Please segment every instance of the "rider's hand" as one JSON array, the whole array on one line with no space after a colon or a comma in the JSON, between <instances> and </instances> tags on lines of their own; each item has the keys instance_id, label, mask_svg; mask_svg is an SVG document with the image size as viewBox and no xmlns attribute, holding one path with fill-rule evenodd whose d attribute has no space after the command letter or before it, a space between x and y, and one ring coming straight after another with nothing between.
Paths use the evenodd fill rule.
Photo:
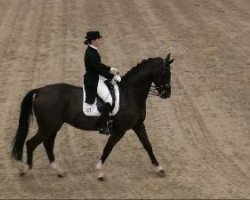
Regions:
<instances>
[{"instance_id":1,"label":"rider's hand","mask_svg":"<svg viewBox=\"0 0 250 200\"><path fill-rule=\"evenodd\" d=\"M110 70L111 73L115 75L118 75L119 73L119 71L115 68L111 67Z\"/></svg>"},{"instance_id":2,"label":"rider's hand","mask_svg":"<svg viewBox=\"0 0 250 200\"><path fill-rule=\"evenodd\" d=\"M119 75L115 75L113 79L112 78L112 83L120 82L121 81L121 77Z\"/></svg>"}]
</instances>

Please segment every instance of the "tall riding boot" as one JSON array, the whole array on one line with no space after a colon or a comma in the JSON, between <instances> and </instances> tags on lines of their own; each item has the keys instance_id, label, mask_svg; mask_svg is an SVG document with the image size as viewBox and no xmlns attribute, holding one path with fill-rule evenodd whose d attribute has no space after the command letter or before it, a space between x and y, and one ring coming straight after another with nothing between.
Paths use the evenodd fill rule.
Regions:
<instances>
[{"instance_id":1,"label":"tall riding boot","mask_svg":"<svg viewBox=\"0 0 250 200\"><path fill-rule=\"evenodd\" d=\"M108 135L112 133L112 130L111 132L109 125L108 127L109 113L111 110L111 105L109 103L105 103L103 107L103 108L100 118L100 126L99 131L100 133Z\"/></svg>"}]
</instances>

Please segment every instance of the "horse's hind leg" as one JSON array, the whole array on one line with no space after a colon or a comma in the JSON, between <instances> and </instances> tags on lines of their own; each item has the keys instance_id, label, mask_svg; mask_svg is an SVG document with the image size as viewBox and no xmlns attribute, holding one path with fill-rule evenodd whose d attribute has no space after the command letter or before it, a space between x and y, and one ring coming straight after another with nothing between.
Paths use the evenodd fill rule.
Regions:
<instances>
[{"instance_id":1,"label":"horse's hind leg","mask_svg":"<svg viewBox=\"0 0 250 200\"><path fill-rule=\"evenodd\" d=\"M50 162L51 163L55 161L54 150L54 144L56 136L57 133L55 133L51 135L47 140L43 142L48 158Z\"/></svg>"},{"instance_id":2,"label":"horse's hind leg","mask_svg":"<svg viewBox=\"0 0 250 200\"><path fill-rule=\"evenodd\" d=\"M43 143L47 153L48 158L51 164L51 168L57 172L58 173L58 177L62 178L63 176L64 178L65 174L64 172L59 166L56 162L55 160L54 149L54 144L57 132L56 132L53 134L45 141Z\"/></svg>"},{"instance_id":3,"label":"horse's hind leg","mask_svg":"<svg viewBox=\"0 0 250 200\"><path fill-rule=\"evenodd\" d=\"M38 130L37 134L30 139L26 142L27 150L27 165L26 165L19 170L21 170L20 175L21 176L25 175L29 169L32 169L33 163L33 153L36 147L44 141L48 136L48 134L45 134L47 133L40 130Z\"/></svg>"}]
</instances>

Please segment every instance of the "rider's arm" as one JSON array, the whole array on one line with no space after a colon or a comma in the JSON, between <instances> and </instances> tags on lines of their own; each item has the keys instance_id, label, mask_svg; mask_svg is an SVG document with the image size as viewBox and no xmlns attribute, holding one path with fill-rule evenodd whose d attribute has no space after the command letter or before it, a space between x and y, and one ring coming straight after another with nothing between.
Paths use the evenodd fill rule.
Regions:
<instances>
[{"instance_id":1,"label":"rider's arm","mask_svg":"<svg viewBox=\"0 0 250 200\"><path fill-rule=\"evenodd\" d=\"M94 54L90 54L89 57L89 61L92 66L98 73L99 74L104 77L108 79L113 79L114 75L111 73L110 72L110 68L111 67L107 66L99 61Z\"/></svg>"}]
</instances>

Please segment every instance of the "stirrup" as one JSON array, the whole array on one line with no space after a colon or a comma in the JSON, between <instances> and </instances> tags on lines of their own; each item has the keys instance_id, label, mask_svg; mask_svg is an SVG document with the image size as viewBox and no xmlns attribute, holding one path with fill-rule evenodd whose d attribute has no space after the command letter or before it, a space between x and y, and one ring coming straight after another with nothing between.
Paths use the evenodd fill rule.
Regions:
<instances>
[{"instance_id":1,"label":"stirrup","mask_svg":"<svg viewBox=\"0 0 250 200\"><path fill-rule=\"evenodd\" d=\"M112 132L108 126L108 125L102 128L99 128L99 133L107 135L111 135Z\"/></svg>"},{"instance_id":2,"label":"stirrup","mask_svg":"<svg viewBox=\"0 0 250 200\"><path fill-rule=\"evenodd\" d=\"M108 124L103 127L99 128L99 132L102 134L108 135L112 135L113 133L113 129L112 131L113 127L113 122L114 121L110 120L106 123Z\"/></svg>"}]
</instances>

